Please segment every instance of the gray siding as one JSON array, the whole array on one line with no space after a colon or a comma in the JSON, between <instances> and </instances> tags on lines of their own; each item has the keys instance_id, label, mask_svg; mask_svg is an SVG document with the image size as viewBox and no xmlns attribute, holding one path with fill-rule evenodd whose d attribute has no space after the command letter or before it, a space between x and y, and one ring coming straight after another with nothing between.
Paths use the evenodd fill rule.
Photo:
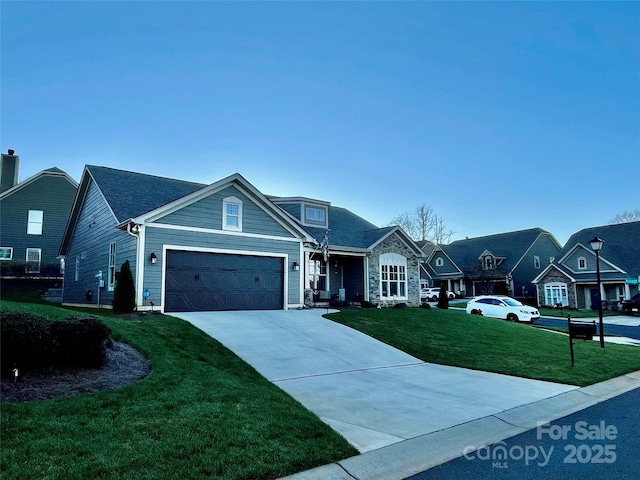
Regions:
<instances>
[{"instance_id":1,"label":"gray siding","mask_svg":"<svg viewBox=\"0 0 640 480\"><path fill-rule=\"evenodd\" d=\"M299 203L278 203L278 206L294 217L301 221L302 220L301 211L301 204Z\"/></svg>"},{"instance_id":2,"label":"gray siding","mask_svg":"<svg viewBox=\"0 0 640 480\"><path fill-rule=\"evenodd\" d=\"M116 228L117 222L95 183L91 181L69 247L66 257L66 265L64 281L63 302L67 303L97 303L97 282L95 276L101 270L105 281L105 286L101 291L101 304L110 306L113 296L113 292L109 292L107 286L107 275L109 264L109 247L112 242L116 242L116 271L120 270L121 265L128 259L135 279L136 255L136 239L127 233ZM76 258L80 258L79 280L75 281L75 272ZM93 297L91 302L87 301L85 293L89 289L93 291Z\"/></svg>"},{"instance_id":3,"label":"gray siding","mask_svg":"<svg viewBox=\"0 0 640 480\"><path fill-rule=\"evenodd\" d=\"M294 236L248 197L235 187L230 186L201 200L163 217L155 222L166 224L222 230L222 218L223 198L234 196L242 201L242 231L248 233L278 236L290 237Z\"/></svg>"},{"instance_id":4,"label":"gray siding","mask_svg":"<svg viewBox=\"0 0 640 480\"><path fill-rule=\"evenodd\" d=\"M301 265L302 261L300 257L300 242L294 241L282 241L233 235L181 231L150 227L146 227L144 254L145 261L144 276L144 289L148 290L150 295L148 300L159 306L161 301L163 263L162 254L164 245L176 245L186 247L196 247L216 249L237 250L285 254L289 256L285 269L288 273L288 304L301 304L300 293L300 277L302 270L294 271L291 267L293 260ZM152 264L147 260L152 252L156 253L158 260L157 264Z\"/></svg>"},{"instance_id":5,"label":"gray siding","mask_svg":"<svg viewBox=\"0 0 640 480\"><path fill-rule=\"evenodd\" d=\"M537 276L550 264L550 257L554 257L558 260L559 247L553 241L549 235L541 235L533 245L513 272L512 275L514 283L514 295L519 296L523 294L522 287L524 286L528 296L533 296L536 290L534 285L530 282ZM539 257L540 263L540 267L535 269L534 262L534 257Z\"/></svg>"},{"instance_id":6,"label":"gray siding","mask_svg":"<svg viewBox=\"0 0 640 480\"><path fill-rule=\"evenodd\" d=\"M26 248L38 248L42 249L41 266L50 265L59 267L60 263L57 258L61 241L76 192L76 188L65 176L44 174L0 201L0 247L13 247L13 262L26 262ZM38 210L43 211L43 228L42 235L27 235L28 210Z\"/></svg>"}]
</instances>

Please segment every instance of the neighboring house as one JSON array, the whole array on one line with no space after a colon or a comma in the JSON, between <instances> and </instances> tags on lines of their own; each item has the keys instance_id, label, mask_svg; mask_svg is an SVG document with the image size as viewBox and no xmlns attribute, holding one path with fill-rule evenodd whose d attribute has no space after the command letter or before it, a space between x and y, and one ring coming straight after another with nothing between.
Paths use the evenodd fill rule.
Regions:
<instances>
[{"instance_id":1,"label":"neighboring house","mask_svg":"<svg viewBox=\"0 0 640 480\"><path fill-rule=\"evenodd\" d=\"M638 284L640 280L640 221L626 223L587 228L572 235L553 263L545 268L533 281L536 285L539 304L550 306L561 304L566 307L581 309L597 308L598 302L596 256L589 243L596 236L605 241L599 254L600 260L601 288L603 305L614 304L624 299L629 299L639 291Z\"/></svg>"},{"instance_id":2,"label":"neighboring house","mask_svg":"<svg viewBox=\"0 0 640 480\"><path fill-rule=\"evenodd\" d=\"M46 280L61 281L63 266L58 256L61 241L76 192L77 184L67 173L55 167L42 171L18 184L19 157L10 149L8 154L2 154L1 159L0 188L0 271L4 282L11 280Z\"/></svg>"},{"instance_id":3,"label":"neighboring house","mask_svg":"<svg viewBox=\"0 0 640 480\"><path fill-rule=\"evenodd\" d=\"M348 211L316 200L266 197L238 173L207 185L95 166L85 166L60 250L66 261L63 303L79 305L110 305L121 265L128 259L134 276L138 310L154 308L163 312L258 309L285 309L304 305L306 289L319 300L338 298L342 292L347 299L419 302L418 262L422 252L398 227L379 229Z\"/></svg>"},{"instance_id":4,"label":"neighboring house","mask_svg":"<svg viewBox=\"0 0 640 480\"><path fill-rule=\"evenodd\" d=\"M424 283L436 286L446 280L448 290L463 296L474 296L502 291L518 297L534 297L536 290L531 281L558 257L561 247L552 234L540 228L523 230L455 241L447 245L426 244L422 249L429 255L422 265L421 274Z\"/></svg>"}]
</instances>

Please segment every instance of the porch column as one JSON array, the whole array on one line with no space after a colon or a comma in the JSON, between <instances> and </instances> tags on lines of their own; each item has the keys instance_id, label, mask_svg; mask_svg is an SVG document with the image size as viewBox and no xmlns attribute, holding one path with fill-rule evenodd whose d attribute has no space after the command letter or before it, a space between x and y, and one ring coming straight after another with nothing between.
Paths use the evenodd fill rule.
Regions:
<instances>
[{"instance_id":1,"label":"porch column","mask_svg":"<svg viewBox=\"0 0 640 480\"><path fill-rule=\"evenodd\" d=\"M627 300L631 299L631 297L630 284L626 283L625 282L624 289L625 293L624 294L624 299Z\"/></svg>"}]
</instances>

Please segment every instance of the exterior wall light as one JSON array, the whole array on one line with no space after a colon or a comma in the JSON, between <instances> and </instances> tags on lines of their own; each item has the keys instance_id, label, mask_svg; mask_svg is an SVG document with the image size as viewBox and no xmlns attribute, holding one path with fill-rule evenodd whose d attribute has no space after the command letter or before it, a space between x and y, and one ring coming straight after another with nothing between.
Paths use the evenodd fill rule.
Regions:
<instances>
[{"instance_id":1,"label":"exterior wall light","mask_svg":"<svg viewBox=\"0 0 640 480\"><path fill-rule=\"evenodd\" d=\"M295 260L292 264L292 266L293 270L298 271L299 271L300 267L298 263Z\"/></svg>"},{"instance_id":2,"label":"exterior wall light","mask_svg":"<svg viewBox=\"0 0 640 480\"><path fill-rule=\"evenodd\" d=\"M152 264L156 264L157 262L157 257L155 253L153 251L150 255L149 259Z\"/></svg>"}]
</instances>

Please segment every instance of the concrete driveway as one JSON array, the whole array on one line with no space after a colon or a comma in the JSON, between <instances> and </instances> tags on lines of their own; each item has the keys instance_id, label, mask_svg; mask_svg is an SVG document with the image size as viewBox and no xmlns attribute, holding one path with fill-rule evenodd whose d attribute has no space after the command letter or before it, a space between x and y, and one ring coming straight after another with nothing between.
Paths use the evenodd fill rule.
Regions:
<instances>
[{"instance_id":1,"label":"concrete driveway","mask_svg":"<svg viewBox=\"0 0 640 480\"><path fill-rule=\"evenodd\" d=\"M362 453L408 439L495 414L516 407L561 394L577 387L427 363L352 329L322 318L323 310L292 310L280 311L202 312L171 314L189 322L218 340L251 365L265 377L291 395L342 435Z\"/></svg>"}]
</instances>

